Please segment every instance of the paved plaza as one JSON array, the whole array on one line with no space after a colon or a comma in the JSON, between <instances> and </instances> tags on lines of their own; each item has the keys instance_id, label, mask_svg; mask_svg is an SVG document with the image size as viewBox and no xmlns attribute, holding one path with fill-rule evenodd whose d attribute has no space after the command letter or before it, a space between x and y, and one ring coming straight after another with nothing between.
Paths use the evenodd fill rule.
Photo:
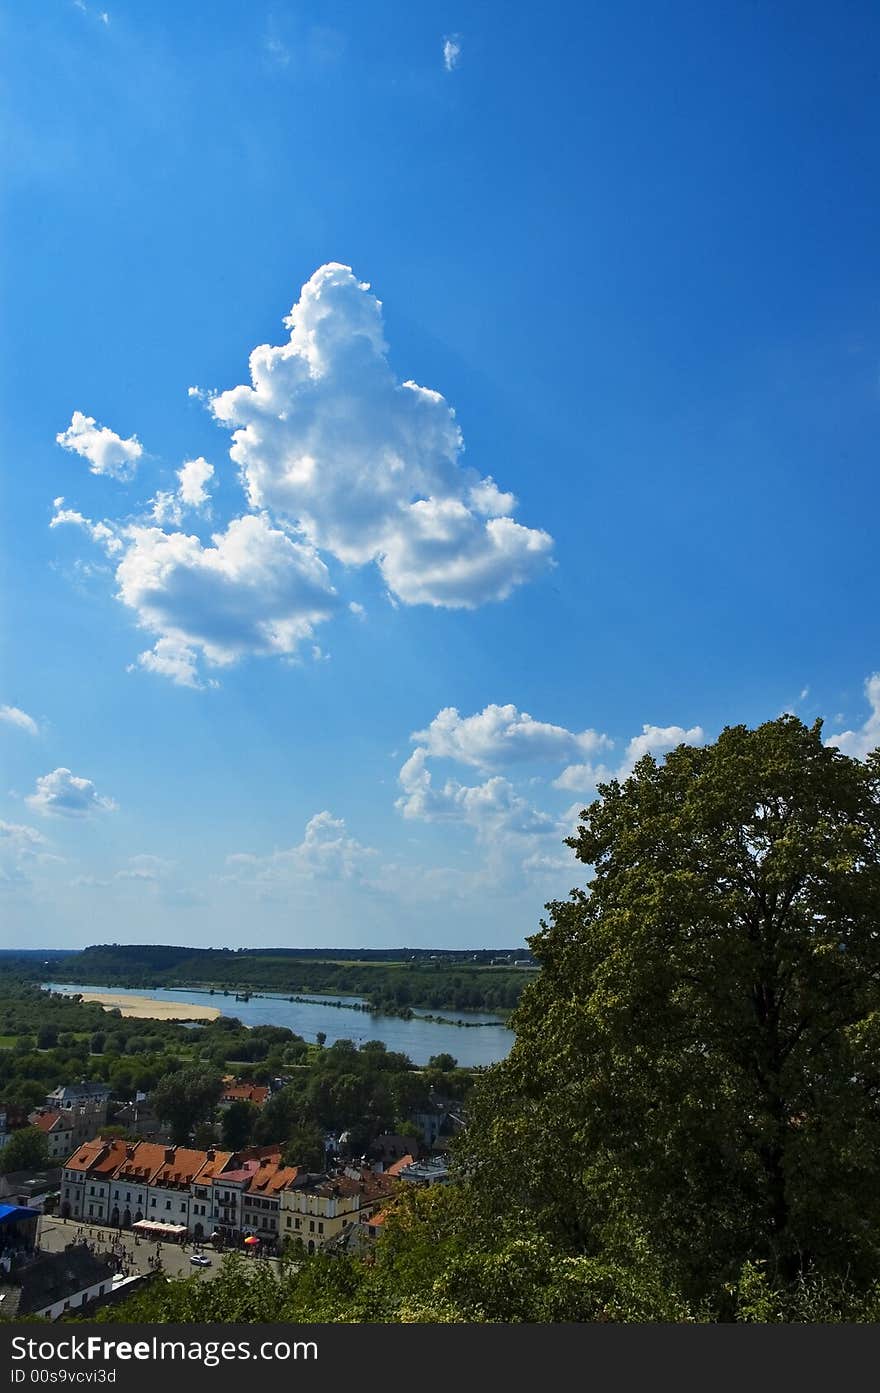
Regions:
<instances>
[{"instance_id":1,"label":"paved plaza","mask_svg":"<svg viewBox=\"0 0 880 1393\"><path fill-rule=\"evenodd\" d=\"M43 1250L53 1252L62 1251L70 1242L83 1241L93 1245L98 1252L109 1252L119 1258L121 1269L128 1274L153 1272L157 1257L161 1262L161 1269L167 1277L187 1277L197 1274L201 1279L209 1280L217 1274L223 1255L214 1251L211 1245L199 1245L188 1241L184 1247L172 1242L157 1242L103 1225L42 1215L38 1227L38 1246ZM194 1252L203 1252L211 1261L210 1267L200 1267L189 1263ZM246 1254L247 1260L255 1265L269 1263L275 1272L278 1268L277 1259L252 1257Z\"/></svg>"}]
</instances>

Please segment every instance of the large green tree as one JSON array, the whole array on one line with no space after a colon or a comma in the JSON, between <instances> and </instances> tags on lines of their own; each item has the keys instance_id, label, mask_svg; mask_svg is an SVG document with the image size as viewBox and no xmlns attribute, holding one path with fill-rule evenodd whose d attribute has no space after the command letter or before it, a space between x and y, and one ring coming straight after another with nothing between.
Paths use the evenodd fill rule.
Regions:
<instances>
[{"instance_id":1,"label":"large green tree","mask_svg":"<svg viewBox=\"0 0 880 1393\"><path fill-rule=\"evenodd\" d=\"M185 1068L164 1075L150 1092L150 1102L159 1118L169 1123L174 1141L179 1144L185 1144L196 1126L213 1118L223 1087L220 1075L198 1068Z\"/></svg>"},{"instance_id":2,"label":"large green tree","mask_svg":"<svg viewBox=\"0 0 880 1393\"><path fill-rule=\"evenodd\" d=\"M549 906L549 919L530 943L543 968L512 1019L517 1039L509 1057L474 1090L463 1158L472 1196L486 1213L530 1215L562 1251L625 1260L628 1253L650 1252L692 1299L725 1291L749 1263L764 1263L773 1281L789 1282L803 1271L870 1279L880 1268L880 751L862 763L822 744L821 729L787 716L755 728L729 727L712 746L677 748L662 766L646 755L625 781L603 784L569 844L593 873L586 887Z\"/></svg>"},{"instance_id":3,"label":"large green tree","mask_svg":"<svg viewBox=\"0 0 880 1393\"><path fill-rule=\"evenodd\" d=\"M36 1127L24 1127L12 1133L8 1142L0 1150L0 1174L9 1174L17 1171L38 1170L46 1165L48 1157L48 1142L45 1134Z\"/></svg>"}]
</instances>

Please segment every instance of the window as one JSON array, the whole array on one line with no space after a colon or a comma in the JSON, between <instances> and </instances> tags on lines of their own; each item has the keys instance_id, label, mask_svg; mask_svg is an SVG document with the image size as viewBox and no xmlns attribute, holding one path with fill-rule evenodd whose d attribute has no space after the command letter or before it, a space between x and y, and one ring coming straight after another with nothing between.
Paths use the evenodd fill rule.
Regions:
<instances>
[{"instance_id":1,"label":"window","mask_svg":"<svg viewBox=\"0 0 880 1393\"><path fill-rule=\"evenodd\" d=\"M318 1226L318 1230L319 1234L323 1234L324 1230L324 1227L323 1222L319 1222Z\"/></svg>"},{"instance_id":2,"label":"window","mask_svg":"<svg viewBox=\"0 0 880 1393\"><path fill-rule=\"evenodd\" d=\"M286 1225L289 1229L291 1226L291 1219L288 1215L286 1222Z\"/></svg>"},{"instance_id":3,"label":"window","mask_svg":"<svg viewBox=\"0 0 880 1393\"><path fill-rule=\"evenodd\" d=\"M310 1220L309 1231L313 1233L315 1230L315 1224L314 1220Z\"/></svg>"},{"instance_id":4,"label":"window","mask_svg":"<svg viewBox=\"0 0 880 1393\"><path fill-rule=\"evenodd\" d=\"M157 1202L155 1197L151 1197L150 1202L151 1207L155 1207Z\"/></svg>"},{"instance_id":5,"label":"window","mask_svg":"<svg viewBox=\"0 0 880 1393\"><path fill-rule=\"evenodd\" d=\"M165 1206L166 1210L170 1210L171 1208L171 1204L172 1204L171 1200L166 1200Z\"/></svg>"},{"instance_id":6,"label":"window","mask_svg":"<svg viewBox=\"0 0 880 1393\"><path fill-rule=\"evenodd\" d=\"M185 1212L186 1206L186 1205L185 1201L181 1201L180 1208L181 1212Z\"/></svg>"},{"instance_id":7,"label":"window","mask_svg":"<svg viewBox=\"0 0 880 1393\"><path fill-rule=\"evenodd\" d=\"M130 1192L126 1192L126 1202L130 1202L131 1200L131 1194ZM117 1193L117 1198L118 1196L118 1191Z\"/></svg>"}]
</instances>

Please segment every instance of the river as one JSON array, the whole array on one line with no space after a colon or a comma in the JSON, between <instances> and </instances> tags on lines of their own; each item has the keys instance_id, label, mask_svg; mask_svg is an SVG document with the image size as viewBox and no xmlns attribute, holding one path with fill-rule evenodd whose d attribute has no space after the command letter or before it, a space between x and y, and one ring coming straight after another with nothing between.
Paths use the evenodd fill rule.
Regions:
<instances>
[{"instance_id":1,"label":"river","mask_svg":"<svg viewBox=\"0 0 880 1393\"><path fill-rule=\"evenodd\" d=\"M121 996L149 997L156 1000L216 1006L222 1015L236 1017L246 1026L267 1025L285 1026L312 1042L323 1031L328 1045L343 1037L359 1045L368 1040L382 1040L389 1050L405 1053L418 1067L426 1064L431 1056L446 1052L454 1056L462 1067L489 1065L506 1057L515 1037L497 1015L478 1012L437 1011L441 1015L462 1024L443 1024L415 1016L411 1020L356 1010L361 998L311 995L308 1002L291 1001L284 995L265 993L251 996L250 1001L236 1001L233 994L211 993L188 989L130 989L92 984L43 983L44 989L61 993L106 992Z\"/></svg>"}]
</instances>

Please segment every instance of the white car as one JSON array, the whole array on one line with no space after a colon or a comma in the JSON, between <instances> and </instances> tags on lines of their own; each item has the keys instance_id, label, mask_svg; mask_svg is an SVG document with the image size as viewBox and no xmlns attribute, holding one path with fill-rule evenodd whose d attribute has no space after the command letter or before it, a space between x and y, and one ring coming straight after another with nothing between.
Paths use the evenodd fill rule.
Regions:
<instances>
[{"instance_id":1,"label":"white car","mask_svg":"<svg viewBox=\"0 0 880 1393\"><path fill-rule=\"evenodd\" d=\"M205 1255L201 1254L194 1254L189 1258L190 1264L200 1267L207 1267L211 1266L211 1259Z\"/></svg>"}]
</instances>

